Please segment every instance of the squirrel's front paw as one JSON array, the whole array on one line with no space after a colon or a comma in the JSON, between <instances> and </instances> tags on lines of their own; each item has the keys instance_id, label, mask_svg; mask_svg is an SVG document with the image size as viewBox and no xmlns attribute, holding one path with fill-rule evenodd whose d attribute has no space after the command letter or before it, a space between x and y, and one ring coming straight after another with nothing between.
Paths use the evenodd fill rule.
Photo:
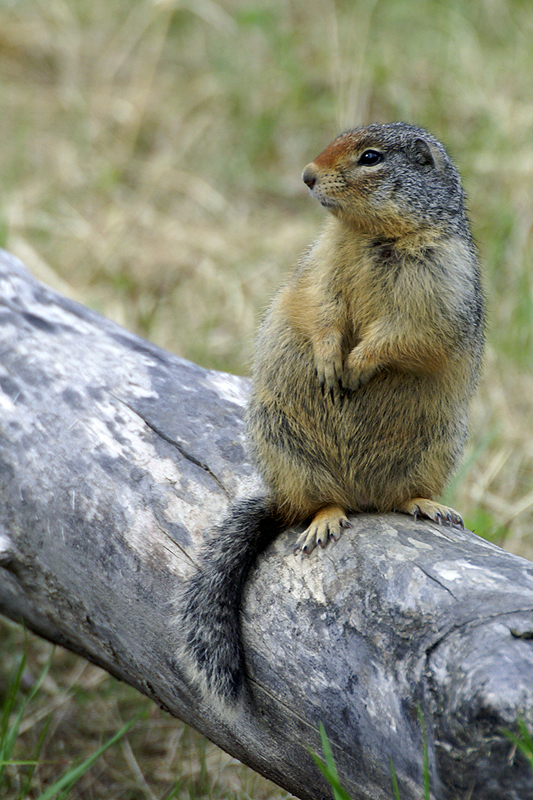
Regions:
<instances>
[{"instance_id":1,"label":"squirrel's front paw","mask_svg":"<svg viewBox=\"0 0 533 800\"><path fill-rule=\"evenodd\" d=\"M329 393L332 399L340 392L342 392L342 362L340 357L331 358L329 361L316 359L315 364L315 370L324 395Z\"/></svg>"},{"instance_id":2,"label":"squirrel's front paw","mask_svg":"<svg viewBox=\"0 0 533 800\"><path fill-rule=\"evenodd\" d=\"M348 389L352 391L358 390L367 383L377 371L375 367L364 369L350 369L347 364L343 378L343 385Z\"/></svg>"},{"instance_id":3,"label":"squirrel's front paw","mask_svg":"<svg viewBox=\"0 0 533 800\"><path fill-rule=\"evenodd\" d=\"M343 376L343 385L350 390L355 391L362 387L375 375L378 370L377 365L370 363L368 359L363 359L360 348L354 348L346 360Z\"/></svg>"}]
</instances>

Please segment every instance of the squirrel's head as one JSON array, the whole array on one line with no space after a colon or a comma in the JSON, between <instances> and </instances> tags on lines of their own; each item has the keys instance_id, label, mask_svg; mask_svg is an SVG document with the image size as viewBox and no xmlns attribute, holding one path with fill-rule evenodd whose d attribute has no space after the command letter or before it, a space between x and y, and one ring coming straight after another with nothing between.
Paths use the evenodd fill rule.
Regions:
<instances>
[{"instance_id":1,"label":"squirrel's head","mask_svg":"<svg viewBox=\"0 0 533 800\"><path fill-rule=\"evenodd\" d=\"M302 178L315 198L334 215L349 225L372 235L402 236L411 232L435 231L436 227L443 232L464 227L464 197L458 173L442 144L426 131L413 125L400 123L374 124L343 133L328 146L315 160L305 167Z\"/></svg>"}]
</instances>

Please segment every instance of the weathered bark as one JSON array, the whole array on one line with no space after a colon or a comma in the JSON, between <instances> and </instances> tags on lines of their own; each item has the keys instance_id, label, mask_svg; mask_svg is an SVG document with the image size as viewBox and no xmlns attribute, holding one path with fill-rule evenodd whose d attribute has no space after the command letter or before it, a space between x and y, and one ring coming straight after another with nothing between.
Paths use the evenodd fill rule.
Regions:
<instances>
[{"instance_id":1,"label":"weathered bark","mask_svg":"<svg viewBox=\"0 0 533 800\"><path fill-rule=\"evenodd\" d=\"M422 737L416 709L420 704L426 724L433 798L533 798L533 774L502 733L501 727L513 727L518 715L533 722L533 571L531 563L507 553L470 533L439 527L397 515L361 515L338 543L308 558L292 556L295 533L287 530L262 556L248 581L243 604L243 634L254 701L229 719L201 699L187 683L175 656L180 633L175 597L195 568L199 548L213 533L231 498L256 492L258 480L248 462L243 439L242 411L248 387L245 379L207 371L164 352L37 283L12 256L0 252L0 477L2 512L0 520L0 611L44 636L94 661L201 731L226 750L304 800L330 795L307 752L308 745L319 751L317 723L324 722L342 781L354 800L391 798L389 759L393 761L403 800L423 797Z\"/></svg>"}]
</instances>

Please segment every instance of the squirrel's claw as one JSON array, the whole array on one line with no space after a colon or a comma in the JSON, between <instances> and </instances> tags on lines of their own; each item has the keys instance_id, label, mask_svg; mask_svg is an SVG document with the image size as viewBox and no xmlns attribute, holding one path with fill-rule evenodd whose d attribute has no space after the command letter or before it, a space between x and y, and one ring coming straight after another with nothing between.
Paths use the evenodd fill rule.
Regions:
<instances>
[{"instance_id":1,"label":"squirrel's claw","mask_svg":"<svg viewBox=\"0 0 533 800\"><path fill-rule=\"evenodd\" d=\"M338 358L332 358L328 360L316 359L315 364L315 373L318 379L322 394L325 397L329 396L332 402L336 402L337 396L342 400L341 395L344 387L342 361L341 363L340 354Z\"/></svg>"},{"instance_id":2,"label":"squirrel's claw","mask_svg":"<svg viewBox=\"0 0 533 800\"><path fill-rule=\"evenodd\" d=\"M317 546L324 548L329 541L336 542L340 537L343 530L353 527L345 515L345 511L341 507L332 505L320 509L315 515L309 526L298 538L294 550L295 556L300 552L305 555L309 555Z\"/></svg>"},{"instance_id":3,"label":"squirrel's claw","mask_svg":"<svg viewBox=\"0 0 533 800\"><path fill-rule=\"evenodd\" d=\"M464 529L464 524L461 515L453 509L429 499L423 498L413 498L402 503L396 510L405 513L412 515L416 520L420 517L432 520L440 525L444 524L453 527Z\"/></svg>"}]
</instances>

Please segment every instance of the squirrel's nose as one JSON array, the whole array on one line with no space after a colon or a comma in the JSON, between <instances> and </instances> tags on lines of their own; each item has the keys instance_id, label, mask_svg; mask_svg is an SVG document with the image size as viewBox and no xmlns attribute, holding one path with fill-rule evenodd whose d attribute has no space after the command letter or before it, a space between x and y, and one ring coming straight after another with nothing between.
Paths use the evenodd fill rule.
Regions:
<instances>
[{"instance_id":1,"label":"squirrel's nose","mask_svg":"<svg viewBox=\"0 0 533 800\"><path fill-rule=\"evenodd\" d=\"M305 168L302 174L302 179L307 186L312 190L316 182L317 178L317 169L314 163L309 163Z\"/></svg>"}]
</instances>

